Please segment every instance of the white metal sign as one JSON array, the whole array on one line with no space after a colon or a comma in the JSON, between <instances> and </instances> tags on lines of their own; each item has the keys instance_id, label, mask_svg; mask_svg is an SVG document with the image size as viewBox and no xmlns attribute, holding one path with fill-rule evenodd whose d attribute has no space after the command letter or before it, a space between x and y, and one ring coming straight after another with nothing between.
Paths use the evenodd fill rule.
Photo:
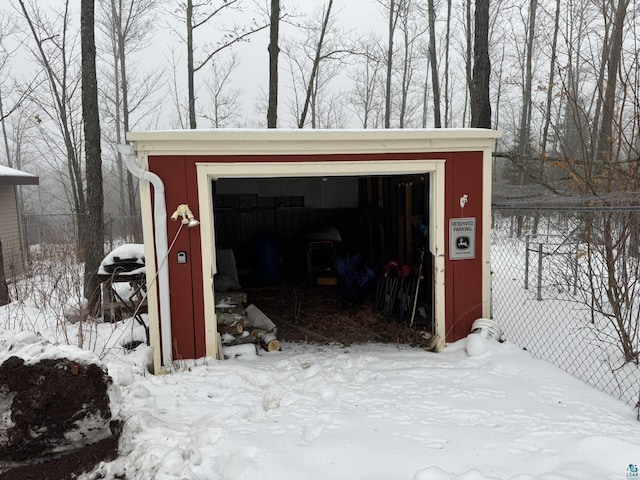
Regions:
<instances>
[{"instance_id":1,"label":"white metal sign","mask_svg":"<svg viewBox=\"0 0 640 480\"><path fill-rule=\"evenodd\" d=\"M471 259L475 258L476 219L471 217L469 218L451 218L449 223L450 231L450 241L449 256L451 260Z\"/></svg>"}]
</instances>

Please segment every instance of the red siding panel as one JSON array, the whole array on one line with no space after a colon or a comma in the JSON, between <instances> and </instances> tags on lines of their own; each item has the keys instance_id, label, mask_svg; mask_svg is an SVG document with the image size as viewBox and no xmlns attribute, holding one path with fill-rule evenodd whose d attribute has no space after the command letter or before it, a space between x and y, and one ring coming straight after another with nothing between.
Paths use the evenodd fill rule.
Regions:
<instances>
[{"instance_id":1,"label":"red siding panel","mask_svg":"<svg viewBox=\"0 0 640 480\"><path fill-rule=\"evenodd\" d=\"M149 156L150 171L160 176L164 183L167 209L167 232L169 245L176 239L168 257L168 261L171 304L173 358L197 358L206 355L203 292L210 282L203 282L200 226L180 229L181 222L168 219L179 204L188 203L196 218L200 218L197 183L196 162L209 162L213 163L234 162L352 161L434 159L445 159L445 304L446 340L450 342L465 337L469 332L473 321L482 315L482 194L483 152L449 152L447 153L347 154L313 155L308 156L290 155L268 156L257 155L229 156ZM449 260L449 218L476 217L475 259ZM177 264L177 254L181 251L187 252L187 264ZM460 209L459 198L465 194L469 195L469 201L464 209Z\"/></svg>"},{"instance_id":2,"label":"red siding panel","mask_svg":"<svg viewBox=\"0 0 640 480\"><path fill-rule=\"evenodd\" d=\"M482 209L482 189L483 159L482 152L454 152L451 161L446 163L445 184L445 252L446 328L446 341L451 342L463 338L470 332L473 321L482 316L482 228L483 224ZM476 218L475 259L450 260L449 248L449 219L454 218ZM463 209L460 205L460 197L468 194L468 201Z\"/></svg>"},{"instance_id":3,"label":"red siding panel","mask_svg":"<svg viewBox=\"0 0 640 480\"><path fill-rule=\"evenodd\" d=\"M167 258L169 274L170 304L172 336L173 358L197 358L195 342L195 331L194 302L192 294L194 287L192 269L194 265L200 266L200 257L195 258L191 246L191 237L197 237L196 242L199 250L199 233L194 234L193 230L181 225L180 220L174 221L169 218L178 205L189 202L188 192L190 183L187 177L187 171L185 157L173 157L157 156L150 160L150 171L158 175L164 181L167 212L167 234L170 251ZM177 254L182 251L187 252L187 264L177 264ZM196 288L201 289L202 282L198 281ZM197 192L192 194L197 200ZM160 258L157 265L165 259Z\"/></svg>"}]
</instances>

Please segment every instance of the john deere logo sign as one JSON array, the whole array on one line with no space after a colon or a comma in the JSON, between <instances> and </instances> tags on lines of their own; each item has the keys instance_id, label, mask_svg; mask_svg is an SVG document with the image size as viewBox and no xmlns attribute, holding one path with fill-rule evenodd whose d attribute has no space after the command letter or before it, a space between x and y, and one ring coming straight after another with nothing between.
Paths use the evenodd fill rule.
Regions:
<instances>
[{"instance_id":1,"label":"john deere logo sign","mask_svg":"<svg viewBox=\"0 0 640 480\"><path fill-rule=\"evenodd\" d=\"M470 259L475 258L476 218L452 218L449 223L450 229L450 243L449 256L451 260Z\"/></svg>"}]
</instances>

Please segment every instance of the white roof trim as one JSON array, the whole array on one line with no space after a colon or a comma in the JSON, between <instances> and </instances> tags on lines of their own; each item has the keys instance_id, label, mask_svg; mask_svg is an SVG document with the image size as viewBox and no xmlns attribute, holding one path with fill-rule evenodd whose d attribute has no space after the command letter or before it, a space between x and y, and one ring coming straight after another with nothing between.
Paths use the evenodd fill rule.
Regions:
<instances>
[{"instance_id":1,"label":"white roof trim","mask_svg":"<svg viewBox=\"0 0 640 480\"><path fill-rule=\"evenodd\" d=\"M157 155L211 155L334 154L427 152L462 151L492 149L496 138L501 136L500 132L486 129L396 129L374 130L287 130L272 129L251 130L185 130L175 131L129 132L126 137L129 142L133 143L138 154Z\"/></svg>"}]
</instances>

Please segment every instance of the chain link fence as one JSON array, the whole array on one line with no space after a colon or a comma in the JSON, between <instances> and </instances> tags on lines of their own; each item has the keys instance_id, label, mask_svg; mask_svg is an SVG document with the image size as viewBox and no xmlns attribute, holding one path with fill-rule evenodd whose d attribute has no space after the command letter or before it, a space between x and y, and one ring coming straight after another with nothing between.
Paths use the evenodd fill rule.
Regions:
<instances>
[{"instance_id":1,"label":"chain link fence","mask_svg":"<svg viewBox=\"0 0 640 480\"><path fill-rule=\"evenodd\" d=\"M50 244L59 245L76 243L77 237L77 228L78 216L71 214L52 214L48 215L26 215L22 217L23 238L27 246ZM105 234L105 251L111 251L116 246L126 243L142 243L142 228L140 216L105 216L104 222Z\"/></svg>"},{"instance_id":2,"label":"chain link fence","mask_svg":"<svg viewBox=\"0 0 640 480\"><path fill-rule=\"evenodd\" d=\"M507 339L527 349L533 356L550 362L589 384L631 405L640 401L640 368L638 364L640 348L640 230L638 226L639 208L616 209L530 210L494 208L492 242L492 295L493 317L503 328Z\"/></svg>"}]
</instances>

